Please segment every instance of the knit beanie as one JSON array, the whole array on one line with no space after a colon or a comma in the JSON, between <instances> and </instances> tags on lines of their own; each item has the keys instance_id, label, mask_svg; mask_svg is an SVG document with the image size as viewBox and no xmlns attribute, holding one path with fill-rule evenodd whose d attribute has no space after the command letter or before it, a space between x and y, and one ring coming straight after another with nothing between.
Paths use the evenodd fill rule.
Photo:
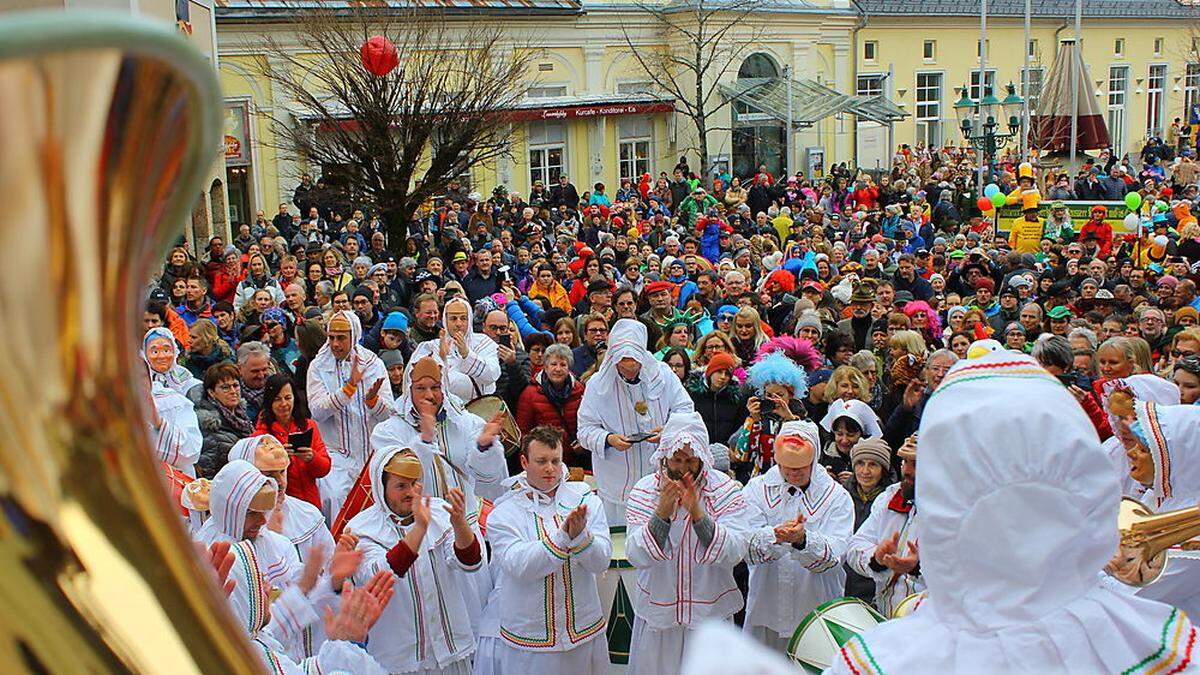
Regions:
<instances>
[{"instance_id":1,"label":"knit beanie","mask_svg":"<svg viewBox=\"0 0 1200 675\"><path fill-rule=\"evenodd\" d=\"M710 358L705 370L706 378L718 371L723 370L733 371L735 364L733 356L727 353L722 352L716 354Z\"/></svg>"},{"instance_id":2,"label":"knit beanie","mask_svg":"<svg viewBox=\"0 0 1200 675\"><path fill-rule=\"evenodd\" d=\"M881 437L875 436L861 439L852 447L850 455L852 464L861 459L868 459L876 462L886 470L890 465L891 449Z\"/></svg>"}]
</instances>

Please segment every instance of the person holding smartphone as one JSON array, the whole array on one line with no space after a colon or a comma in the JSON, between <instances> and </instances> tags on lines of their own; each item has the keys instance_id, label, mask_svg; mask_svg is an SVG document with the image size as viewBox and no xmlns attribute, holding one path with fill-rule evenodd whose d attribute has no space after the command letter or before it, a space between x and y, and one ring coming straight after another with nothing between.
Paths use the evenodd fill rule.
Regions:
<instances>
[{"instance_id":1,"label":"person holding smartphone","mask_svg":"<svg viewBox=\"0 0 1200 675\"><path fill-rule=\"evenodd\" d=\"M327 475L331 468L331 460L316 423L310 418L303 399L296 400L291 378L285 374L276 374L268 377L264 390L262 409L258 418L254 434L270 434L283 444L291 460L287 470L287 494L310 503L319 509L321 502L317 479Z\"/></svg>"}]
</instances>

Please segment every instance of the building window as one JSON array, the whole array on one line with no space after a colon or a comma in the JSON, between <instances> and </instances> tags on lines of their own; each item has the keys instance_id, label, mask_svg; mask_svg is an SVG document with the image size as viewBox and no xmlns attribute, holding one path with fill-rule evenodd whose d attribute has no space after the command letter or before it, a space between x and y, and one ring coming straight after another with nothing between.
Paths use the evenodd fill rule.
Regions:
<instances>
[{"instance_id":1,"label":"building window","mask_svg":"<svg viewBox=\"0 0 1200 675\"><path fill-rule=\"evenodd\" d=\"M1114 41L1114 46L1113 51L1114 55L1119 56L1123 56L1125 49L1125 40L1122 38L1116 38Z\"/></svg>"},{"instance_id":2,"label":"building window","mask_svg":"<svg viewBox=\"0 0 1200 675\"><path fill-rule=\"evenodd\" d=\"M977 58L982 58L983 52L984 47L986 46L990 54L990 40L987 40L985 45L985 41L981 40L977 40Z\"/></svg>"},{"instance_id":3,"label":"building window","mask_svg":"<svg viewBox=\"0 0 1200 675\"><path fill-rule=\"evenodd\" d=\"M883 75L877 74L867 74L865 75L858 75L856 79L856 94L860 96L873 96L883 94Z\"/></svg>"},{"instance_id":4,"label":"building window","mask_svg":"<svg viewBox=\"0 0 1200 675\"><path fill-rule=\"evenodd\" d=\"M567 85L554 85L550 86L543 86L531 87L526 90L526 98L536 99L539 98L546 98L563 97L567 96L568 90Z\"/></svg>"},{"instance_id":5,"label":"building window","mask_svg":"<svg viewBox=\"0 0 1200 675\"><path fill-rule=\"evenodd\" d=\"M1035 38L1028 41L1027 49L1027 53L1030 58L1037 58L1038 42Z\"/></svg>"},{"instance_id":6,"label":"building window","mask_svg":"<svg viewBox=\"0 0 1200 675\"><path fill-rule=\"evenodd\" d=\"M1167 65L1150 65L1149 70L1149 75L1146 88L1147 96L1147 134L1153 136L1161 136L1163 127L1162 120L1164 112L1163 102Z\"/></svg>"},{"instance_id":7,"label":"building window","mask_svg":"<svg viewBox=\"0 0 1200 675\"><path fill-rule=\"evenodd\" d=\"M918 73L916 77L915 96L916 103L915 112L915 119L918 131L918 140L923 142L932 147L940 147L941 141L941 105L943 94L943 75L939 73Z\"/></svg>"},{"instance_id":8,"label":"building window","mask_svg":"<svg viewBox=\"0 0 1200 675\"><path fill-rule=\"evenodd\" d=\"M863 56L865 61L872 62L877 59L878 51L878 43L875 41L865 41L863 47Z\"/></svg>"},{"instance_id":9,"label":"building window","mask_svg":"<svg viewBox=\"0 0 1200 675\"><path fill-rule=\"evenodd\" d=\"M1194 117L1193 111L1200 103L1200 63L1187 63L1185 70L1184 101L1184 118L1185 122L1190 123Z\"/></svg>"},{"instance_id":10,"label":"building window","mask_svg":"<svg viewBox=\"0 0 1200 675\"><path fill-rule=\"evenodd\" d=\"M1039 97L1042 90L1045 72L1044 68L1030 68L1021 70L1022 77L1021 82L1020 96L1028 100L1028 106L1031 111L1036 111Z\"/></svg>"},{"instance_id":11,"label":"building window","mask_svg":"<svg viewBox=\"0 0 1200 675\"><path fill-rule=\"evenodd\" d=\"M651 144L653 133L653 123L648 117L621 117L617 123L619 158L619 178L628 178L636 182L638 177L650 171Z\"/></svg>"},{"instance_id":12,"label":"building window","mask_svg":"<svg viewBox=\"0 0 1200 675\"><path fill-rule=\"evenodd\" d=\"M978 101L981 97L980 86L980 70L971 70L970 76L969 98L974 101ZM985 72L985 93L989 91L995 95L995 79L996 71L990 69Z\"/></svg>"},{"instance_id":13,"label":"building window","mask_svg":"<svg viewBox=\"0 0 1200 675\"><path fill-rule=\"evenodd\" d=\"M1153 45L1154 47L1154 56L1161 56L1163 52L1164 42L1164 38L1159 37L1154 39Z\"/></svg>"},{"instance_id":14,"label":"building window","mask_svg":"<svg viewBox=\"0 0 1200 675\"><path fill-rule=\"evenodd\" d=\"M1108 117L1107 121L1114 153L1118 155L1122 154L1124 150L1123 143L1124 137L1126 100L1129 72L1129 66L1111 66L1109 73L1108 102Z\"/></svg>"},{"instance_id":15,"label":"building window","mask_svg":"<svg viewBox=\"0 0 1200 675\"><path fill-rule=\"evenodd\" d=\"M934 61L936 58L936 40L925 40L923 43L923 59L926 61Z\"/></svg>"},{"instance_id":16,"label":"building window","mask_svg":"<svg viewBox=\"0 0 1200 675\"><path fill-rule=\"evenodd\" d=\"M564 173L566 141L565 124L558 122L533 122L528 125L528 137L530 180L530 186L540 180L546 187L558 182L558 177Z\"/></svg>"}]
</instances>

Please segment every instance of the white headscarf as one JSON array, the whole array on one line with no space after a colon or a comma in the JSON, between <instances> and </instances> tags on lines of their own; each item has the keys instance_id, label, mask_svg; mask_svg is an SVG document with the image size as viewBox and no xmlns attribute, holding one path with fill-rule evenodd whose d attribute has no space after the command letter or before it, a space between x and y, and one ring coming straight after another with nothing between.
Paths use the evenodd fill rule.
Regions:
<instances>
[{"instance_id":1,"label":"white headscarf","mask_svg":"<svg viewBox=\"0 0 1200 675\"><path fill-rule=\"evenodd\" d=\"M404 371L403 392L400 398L396 399L393 408L396 413L406 420L414 421L417 413L412 400L413 371L415 364L422 359L427 357L431 358L438 363L441 373L441 382L443 394L443 408L448 414L465 412L464 402L450 391L449 368L440 355L440 344L438 340L428 340L417 345L409 359Z\"/></svg>"},{"instance_id":2,"label":"white headscarf","mask_svg":"<svg viewBox=\"0 0 1200 675\"><path fill-rule=\"evenodd\" d=\"M1118 482L1090 421L1066 389L1028 355L998 352L955 363L925 407L920 426L921 445L917 473L921 566L929 597L912 615L877 626L846 643L840 655L847 663L877 663L875 669L893 672L1116 672L1135 665L1150 655L1161 654L1160 634L1177 615L1165 604L1121 595L1101 587L1101 571L1117 549Z\"/></svg>"},{"instance_id":3,"label":"white headscarf","mask_svg":"<svg viewBox=\"0 0 1200 675\"><path fill-rule=\"evenodd\" d=\"M1138 401L1135 405L1137 424L1135 431L1146 444L1154 462L1155 474L1151 490L1143 497L1155 511L1173 510L1194 506L1200 501L1200 407L1192 405L1161 405L1151 402Z\"/></svg>"},{"instance_id":4,"label":"white headscarf","mask_svg":"<svg viewBox=\"0 0 1200 675\"><path fill-rule=\"evenodd\" d=\"M674 377L668 366L655 358L646 348L647 332L645 325L634 319L624 318L616 321L610 332L607 351L598 371L587 381L587 388L603 399L612 395L617 382L621 377L616 367L619 362L625 358L632 358L641 364L640 379L644 384L648 396L652 397L663 388L663 368Z\"/></svg>"},{"instance_id":5,"label":"white headscarf","mask_svg":"<svg viewBox=\"0 0 1200 675\"><path fill-rule=\"evenodd\" d=\"M264 434L260 434L240 439L231 446L228 456L229 461L241 460L253 465L255 460L256 453L259 443L268 435Z\"/></svg>"},{"instance_id":6,"label":"white headscarf","mask_svg":"<svg viewBox=\"0 0 1200 675\"><path fill-rule=\"evenodd\" d=\"M704 470L712 469L714 464L713 456L708 444L708 433L701 414L694 412L674 412L667 420L660 435L660 441L651 457L651 462L656 463L670 457L678 450L689 445L693 455L702 460Z\"/></svg>"},{"instance_id":7,"label":"white headscarf","mask_svg":"<svg viewBox=\"0 0 1200 675\"><path fill-rule=\"evenodd\" d=\"M1181 400L1179 388L1174 382L1152 374L1136 374L1128 377L1106 381L1102 386L1104 394L1104 409L1108 416L1111 428L1116 430L1118 422L1117 417L1108 412L1108 399L1112 392L1118 385L1122 384L1129 388L1136 401L1151 402L1162 405L1179 405Z\"/></svg>"},{"instance_id":8,"label":"white headscarf","mask_svg":"<svg viewBox=\"0 0 1200 675\"><path fill-rule=\"evenodd\" d=\"M863 437L874 437L883 435L879 419L869 405L857 399L845 400L838 399L830 403L827 413L821 421L821 426L832 434L834 421L842 417L848 417L854 420L863 430Z\"/></svg>"},{"instance_id":9,"label":"white headscarf","mask_svg":"<svg viewBox=\"0 0 1200 675\"><path fill-rule=\"evenodd\" d=\"M274 481L262 473L249 462L240 459L228 462L212 480L210 498L210 516L197 533L195 538L206 545L219 541L242 541L246 514L253 498L265 484L274 485ZM253 439L242 439L241 444ZM249 453L253 454L253 444Z\"/></svg>"},{"instance_id":10,"label":"white headscarf","mask_svg":"<svg viewBox=\"0 0 1200 675\"><path fill-rule=\"evenodd\" d=\"M176 392L184 395L195 386L201 384L200 380L194 377L188 369L178 363L178 347L173 333L165 327L161 326L149 329L144 336L140 353L149 368L150 375L153 382L159 383ZM159 373L151 366L147 354L147 349L151 339L162 338L168 340L173 350L172 361L166 373Z\"/></svg>"},{"instance_id":11,"label":"white headscarf","mask_svg":"<svg viewBox=\"0 0 1200 675\"><path fill-rule=\"evenodd\" d=\"M347 360L357 353L360 363L360 369L365 371L369 364L378 358L374 353L360 344L362 337L362 328L360 319L353 311L345 310L340 310L333 313L330 318L340 315L349 321L351 328L351 350L347 356ZM337 360L327 340L321 347L309 367L320 373L327 375L334 374ZM341 382L324 382L331 390L341 386Z\"/></svg>"}]
</instances>

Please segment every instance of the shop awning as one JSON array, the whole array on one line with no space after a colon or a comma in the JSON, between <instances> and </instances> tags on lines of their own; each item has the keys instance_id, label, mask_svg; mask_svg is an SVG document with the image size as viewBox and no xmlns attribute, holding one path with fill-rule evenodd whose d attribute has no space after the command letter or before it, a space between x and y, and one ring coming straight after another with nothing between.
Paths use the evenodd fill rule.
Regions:
<instances>
[{"instance_id":1,"label":"shop awning","mask_svg":"<svg viewBox=\"0 0 1200 675\"><path fill-rule=\"evenodd\" d=\"M792 94L792 109L791 114L793 127L798 129L810 127L825 118L845 113L853 114L862 119L887 124L901 120L908 116L900 107L883 95L860 96L843 94L813 80L793 79L791 84ZM742 78L732 85L720 85L722 96L745 105L750 112L741 115L763 115L786 123L788 111L787 95L788 85L784 78Z\"/></svg>"},{"instance_id":2,"label":"shop awning","mask_svg":"<svg viewBox=\"0 0 1200 675\"><path fill-rule=\"evenodd\" d=\"M599 94L552 97L524 98L509 109L508 119L516 121L553 120L675 112L675 99L670 96L651 93L629 93L625 94ZM330 118L351 121L353 115L338 101L327 101L323 103L325 115L318 115L309 108L297 103L288 104L288 110L299 120L307 122L326 120Z\"/></svg>"}]
</instances>

